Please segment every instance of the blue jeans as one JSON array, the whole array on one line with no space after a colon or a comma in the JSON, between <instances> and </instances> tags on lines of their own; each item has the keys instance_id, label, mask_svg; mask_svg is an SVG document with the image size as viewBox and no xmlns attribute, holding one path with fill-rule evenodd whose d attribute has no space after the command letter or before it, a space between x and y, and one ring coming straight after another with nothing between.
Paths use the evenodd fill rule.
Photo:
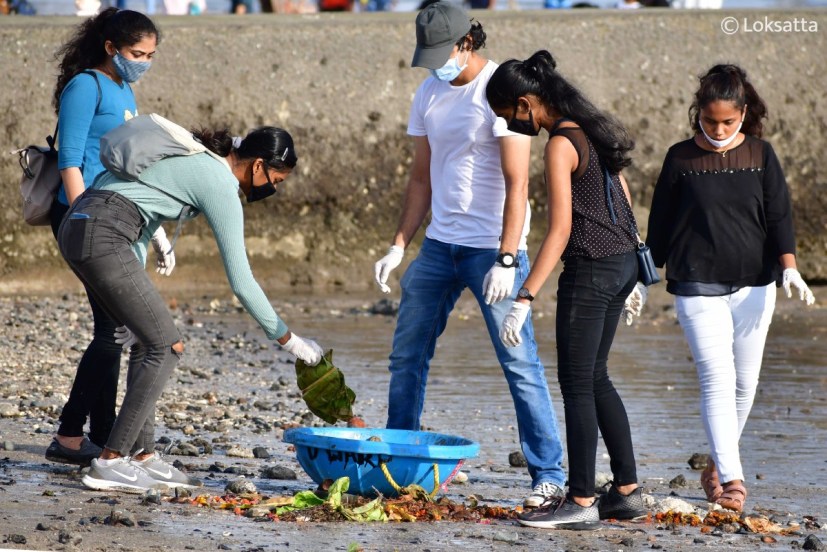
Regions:
<instances>
[{"instance_id":1,"label":"blue jeans","mask_svg":"<svg viewBox=\"0 0 827 552\"><path fill-rule=\"evenodd\" d=\"M607 362L625 300L634 287L637 280L638 268L636 254L631 252L598 259L575 257L566 259L559 280L556 328L558 359L558 378L564 402L569 465L569 492L575 497L590 497L594 495L598 428L608 452L615 485L622 486L637 482L636 467L629 423L624 405L609 376Z\"/></svg>"},{"instance_id":2,"label":"blue jeans","mask_svg":"<svg viewBox=\"0 0 827 552\"><path fill-rule=\"evenodd\" d=\"M133 203L117 193L88 189L77 199L64 218L58 231L58 243L62 255L96 301L118 325L126 325L139 341L130 351L126 393L106 444L107 448L125 455L141 450L154 451L154 421L156 404L179 359L179 354L172 347L180 337L165 302L152 283L143 265L132 250L132 244L139 238L143 225L142 217Z\"/></svg>"},{"instance_id":3,"label":"blue jeans","mask_svg":"<svg viewBox=\"0 0 827 552\"><path fill-rule=\"evenodd\" d=\"M533 486L546 481L563 487L566 475L562 467L562 448L556 415L553 409L543 366L538 357L531 318L527 318L521 333L523 343L518 347L506 349L499 337L499 328L529 271L529 260L525 251L518 251L515 284L510 298L491 305L486 305L483 292L483 278L496 261L497 249L482 249L444 243L426 238L419 254L409 267L401 280L402 294L389 369L391 373L387 427L391 429L419 430L430 361L434 354L437 339L445 329L448 317L463 290L469 288L477 299L498 358L506 377L516 410L521 447L526 459Z\"/></svg>"}]
</instances>

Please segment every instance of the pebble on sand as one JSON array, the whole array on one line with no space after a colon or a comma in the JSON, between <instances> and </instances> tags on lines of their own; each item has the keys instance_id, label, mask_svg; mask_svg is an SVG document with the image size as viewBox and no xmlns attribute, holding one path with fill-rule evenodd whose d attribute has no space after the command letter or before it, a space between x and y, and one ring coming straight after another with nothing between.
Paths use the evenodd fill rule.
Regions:
<instances>
[{"instance_id":1,"label":"pebble on sand","mask_svg":"<svg viewBox=\"0 0 827 552\"><path fill-rule=\"evenodd\" d=\"M521 451L514 451L509 454L508 458L510 466L515 467L528 467L527 461L525 457Z\"/></svg>"},{"instance_id":2,"label":"pebble on sand","mask_svg":"<svg viewBox=\"0 0 827 552\"><path fill-rule=\"evenodd\" d=\"M253 482L245 478L241 478L230 482L226 485L225 490L227 492L238 495L255 494L259 491Z\"/></svg>"},{"instance_id":3,"label":"pebble on sand","mask_svg":"<svg viewBox=\"0 0 827 552\"><path fill-rule=\"evenodd\" d=\"M114 526L121 525L127 527L133 527L137 524L134 517L131 513L118 510L112 510L111 515L104 519L104 524Z\"/></svg>"},{"instance_id":4,"label":"pebble on sand","mask_svg":"<svg viewBox=\"0 0 827 552\"><path fill-rule=\"evenodd\" d=\"M687 486L687 482L686 477L682 474L680 474L675 477L669 482L669 487L673 489L679 488L683 488Z\"/></svg>"},{"instance_id":5,"label":"pebble on sand","mask_svg":"<svg viewBox=\"0 0 827 552\"><path fill-rule=\"evenodd\" d=\"M0 403L0 417L8 418L21 416L22 414L17 404L9 403Z\"/></svg>"},{"instance_id":6,"label":"pebble on sand","mask_svg":"<svg viewBox=\"0 0 827 552\"><path fill-rule=\"evenodd\" d=\"M701 470L707 467L709 459L709 455L702 453L693 453L691 457L687 461L690 467L695 470Z\"/></svg>"},{"instance_id":7,"label":"pebble on sand","mask_svg":"<svg viewBox=\"0 0 827 552\"><path fill-rule=\"evenodd\" d=\"M254 448L252 452L255 458L262 459L266 459L271 457L271 455L267 448L259 446Z\"/></svg>"},{"instance_id":8,"label":"pebble on sand","mask_svg":"<svg viewBox=\"0 0 827 552\"><path fill-rule=\"evenodd\" d=\"M233 446L227 449L226 454L229 456L243 458L256 458L252 449L237 446Z\"/></svg>"},{"instance_id":9,"label":"pebble on sand","mask_svg":"<svg viewBox=\"0 0 827 552\"><path fill-rule=\"evenodd\" d=\"M261 469L261 477L266 479L289 480L297 480L297 475L295 471L289 468L281 466L269 466Z\"/></svg>"}]
</instances>

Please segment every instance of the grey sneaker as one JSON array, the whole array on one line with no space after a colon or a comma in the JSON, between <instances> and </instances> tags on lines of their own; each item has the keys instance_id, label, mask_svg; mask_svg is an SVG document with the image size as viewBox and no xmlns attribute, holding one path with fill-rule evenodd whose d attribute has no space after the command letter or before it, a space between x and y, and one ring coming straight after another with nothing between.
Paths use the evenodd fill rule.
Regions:
<instances>
[{"instance_id":1,"label":"grey sneaker","mask_svg":"<svg viewBox=\"0 0 827 552\"><path fill-rule=\"evenodd\" d=\"M622 495L613 484L607 493L599 498L599 512L601 520L609 519L628 520L644 517L648 514L644 504L641 490L639 487L628 495Z\"/></svg>"},{"instance_id":2,"label":"grey sneaker","mask_svg":"<svg viewBox=\"0 0 827 552\"><path fill-rule=\"evenodd\" d=\"M566 497L545 507L518 514L518 522L525 526L549 529L592 530L600 528L600 519L597 499L591 506L585 507L580 506Z\"/></svg>"},{"instance_id":3,"label":"grey sneaker","mask_svg":"<svg viewBox=\"0 0 827 552\"><path fill-rule=\"evenodd\" d=\"M542 506L550 500L562 498L564 495L563 489L557 485L549 482L541 482L533 488L532 492L524 501L524 507L529 508L536 508Z\"/></svg>"},{"instance_id":4,"label":"grey sneaker","mask_svg":"<svg viewBox=\"0 0 827 552\"><path fill-rule=\"evenodd\" d=\"M134 459L130 461L132 465L144 470L147 474L155 480L163 483L169 488L175 488L179 487L188 488L195 488L204 485L201 481L188 475L176 468L170 463L166 461L156 452L151 456L141 461Z\"/></svg>"},{"instance_id":5,"label":"grey sneaker","mask_svg":"<svg viewBox=\"0 0 827 552\"><path fill-rule=\"evenodd\" d=\"M151 489L168 490L167 486L152 478L147 472L131 463L129 457L120 457L106 466L102 465L98 458L91 461L91 470L81 479L83 484L92 489L106 491L118 491L139 494Z\"/></svg>"}]
</instances>

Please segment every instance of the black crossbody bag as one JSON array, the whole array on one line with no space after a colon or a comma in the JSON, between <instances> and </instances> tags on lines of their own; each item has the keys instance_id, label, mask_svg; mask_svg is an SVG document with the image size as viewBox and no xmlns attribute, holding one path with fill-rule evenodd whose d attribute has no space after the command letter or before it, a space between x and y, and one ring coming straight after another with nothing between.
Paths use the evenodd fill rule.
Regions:
<instances>
[{"instance_id":1,"label":"black crossbody bag","mask_svg":"<svg viewBox=\"0 0 827 552\"><path fill-rule=\"evenodd\" d=\"M636 253L639 271L638 274L638 280L646 286L650 286L661 281L655 265L650 249L641 238L635 221L633 216L628 216L629 220L632 226L637 242ZM613 207L612 196L612 183L611 176L607 168L603 166L605 186L606 199L613 224L616 224L616 215Z\"/></svg>"}]
</instances>

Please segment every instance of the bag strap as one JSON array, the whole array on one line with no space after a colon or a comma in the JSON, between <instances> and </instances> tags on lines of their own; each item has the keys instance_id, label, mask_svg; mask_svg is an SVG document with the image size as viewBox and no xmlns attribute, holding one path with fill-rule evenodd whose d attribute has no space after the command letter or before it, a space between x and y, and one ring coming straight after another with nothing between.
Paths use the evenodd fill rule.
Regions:
<instances>
[{"instance_id":1,"label":"bag strap","mask_svg":"<svg viewBox=\"0 0 827 552\"><path fill-rule=\"evenodd\" d=\"M602 163L604 175L606 200L613 224L617 224L617 220L612 200L613 198L612 188L613 180L606 165ZM635 219L634 219L633 215L626 214L629 221L636 239L638 243L637 246L639 249L645 247L645 243L641 238ZM629 205L629 211L631 211L631 205Z\"/></svg>"},{"instance_id":2,"label":"bag strap","mask_svg":"<svg viewBox=\"0 0 827 552\"><path fill-rule=\"evenodd\" d=\"M102 101L102 89L96 72L92 70L84 70L80 72L93 76L97 86L97 100L95 110L96 114ZM55 129L52 135L46 137L46 141L51 151L56 152L58 148L56 148L59 125L59 121L55 124Z\"/></svg>"}]
</instances>

